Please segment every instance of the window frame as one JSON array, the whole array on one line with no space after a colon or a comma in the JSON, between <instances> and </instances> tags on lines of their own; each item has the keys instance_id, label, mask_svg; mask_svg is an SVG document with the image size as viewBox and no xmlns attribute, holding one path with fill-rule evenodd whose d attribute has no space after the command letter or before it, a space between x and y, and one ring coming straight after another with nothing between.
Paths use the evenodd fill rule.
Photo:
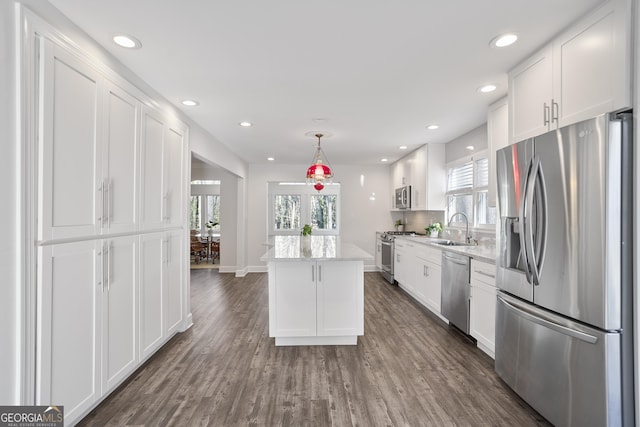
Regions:
<instances>
[{"instance_id":1,"label":"window frame","mask_svg":"<svg viewBox=\"0 0 640 427\"><path fill-rule=\"evenodd\" d=\"M274 207L275 195L291 195L300 196L301 203L300 208L300 228L306 224L311 224L311 200L312 196L321 195L336 195L335 209L336 213L336 229L323 229L313 228L313 234L318 235L340 235L341 214L340 183L327 184L321 192L317 192L312 186L305 183L287 182L268 182L268 195L267 236L282 235L298 235L302 231L299 229L283 230L275 230L274 226L275 216Z\"/></svg>"},{"instance_id":2,"label":"window frame","mask_svg":"<svg viewBox=\"0 0 640 427\"><path fill-rule=\"evenodd\" d=\"M481 150L472 154L448 163L445 166L447 177L447 187L445 193L445 220L447 224L454 212L449 213L449 197L454 196L458 196L471 195L471 214L469 218L469 229L486 230L491 230L495 229L495 224L478 224L478 214L477 210L478 206L479 194L483 192L488 192L489 182L487 178L487 185L479 186L477 176L477 161L484 159L490 160L488 156L488 150ZM466 163L471 163L472 167L472 184L470 188L465 188L454 190L448 190L449 180L448 180L450 170ZM449 228L457 230L464 230L466 225L461 221L453 221Z\"/></svg>"}]
</instances>

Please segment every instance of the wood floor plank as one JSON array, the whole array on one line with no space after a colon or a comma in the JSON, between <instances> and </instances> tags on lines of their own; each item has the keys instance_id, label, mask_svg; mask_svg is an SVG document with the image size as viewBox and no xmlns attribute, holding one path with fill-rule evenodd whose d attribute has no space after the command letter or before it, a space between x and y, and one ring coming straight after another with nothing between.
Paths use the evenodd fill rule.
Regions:
<instances>
[{"instance_id":1,"label":"wood floor plank","mask_svg":"<svg viewBox=\"0 0 640 427\"><path fill-rule=\"evenodd\" d=\"M492 360L461 335L413 300L399 288L391 286L374 273L365 273L365 335L359 338L357 346L275 347L273 339L268 337L267 275L255 273L239 278L213 270L191 270L191 292L194 327L175 337L125 383L80 422L81 426L412 426L432 425L437 426L525 426L548 425L546 421L513 393L494 373Z\"/></svg>"}]
</instances>

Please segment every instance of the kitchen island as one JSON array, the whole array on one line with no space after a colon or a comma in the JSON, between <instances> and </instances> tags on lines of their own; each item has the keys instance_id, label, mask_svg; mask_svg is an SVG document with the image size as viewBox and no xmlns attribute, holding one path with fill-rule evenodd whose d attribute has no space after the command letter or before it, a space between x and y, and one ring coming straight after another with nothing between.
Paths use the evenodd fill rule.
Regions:
<instances>
[{"instance_id":1,"label":"kitchen island","mask_svg":"<svg viewBox=\"0 0 640 427\"><path fill-rule=\"evenodd\" d=\"M275 346L310 345L356 345L358 336L364 334L364 260L370 260L374 257L353 244L342 243L338 236L275 236L270 243L271 248L260 259L267 262L269 290L269 336L275 338Z\"/></svg>"}]
</instances>

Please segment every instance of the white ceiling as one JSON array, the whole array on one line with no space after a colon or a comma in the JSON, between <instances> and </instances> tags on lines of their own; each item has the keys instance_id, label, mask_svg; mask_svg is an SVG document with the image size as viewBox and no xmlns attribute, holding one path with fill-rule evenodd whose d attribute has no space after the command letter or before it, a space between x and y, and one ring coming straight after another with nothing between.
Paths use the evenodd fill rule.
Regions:
<instances>
[{"instance_id":1,"label":"white ceiling","mask_svg":"<svg viewBox=\"0 0 640 427\"><path fill-rule=\"evenodd\" d=\"M445 143L486 122L486 107L507 93L507 71L577 18L603 1L599 0L461 0L439 1L417 0L328 0L311 2L300 0L49 0L54 5L139 76L248 163L265 163L268 156L275 157L277 163L311 163L315 139L304 136L308 131L330 131L334 136L321 142L331 164L374 164L384 157L392 161L405 154L397 148L405 144L411 149L428 142ZM138 38L144 46L138 50L126 50L111 43L111 34L122 31ZM520 36L516 45L498 50L488 45L494 35L514 31ZM497 83L498 90L490 94L481 94L475 89L486 83ZM200 106L188 108L180 104L181 99L198 99ZM425 126L436 122L440 129L429 132ZM239 121L252 121L253 127L241 128ZM327 119L319 123L312 119Z\"/></svg>"}]
</instances>

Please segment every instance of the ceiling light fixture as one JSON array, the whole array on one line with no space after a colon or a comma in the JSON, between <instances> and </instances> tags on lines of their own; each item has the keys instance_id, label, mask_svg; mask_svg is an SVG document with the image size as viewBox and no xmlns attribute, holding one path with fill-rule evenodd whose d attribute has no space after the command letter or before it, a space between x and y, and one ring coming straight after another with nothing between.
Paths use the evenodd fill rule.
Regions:
<instances>
[{"instance_id":1,"label":"ceiling light fixture","mask_svg":"<svg viewBox=\"0 0 640 427\"><path fill-rule=\"evenodd\" d=\"M272 157L268 157L267 160L273 162L271 161L275 161L275 158Z\"/></svg>"},{"instance_id":2,"label":"ceiling light fixture","mask_svg":"<svg viewBox=\"0 0 640 427\"><path fill-rule=\"evenodd\" d=\"M140 41L131 35L119 33L112 36L112 40L118 45L124 48L131 49L138 49L142 47L142 45Z\"/></svg>"},{"instance_id":3,"label":"ceiling light fixture","mask_svg":"<svg viewBox=\"0 0 640 427\"><path fill-rule=\"evenodd\" d=\"M407 146L403 146L405 145L401 146L398 148L401 150L406 150L407 148Z\"/></svg>"},{"instance_id":4,"label":"ceiling light fixture","mask_svg":"<svg viewBox=\"0 0 640 427\"><path fill-rule=\"evenodd\" d=\"M388 162L388 159L387 158L383 158L379 161L384 162Z\"/></svg>"},{"instance_id":5,"label":"ceiling light fixture","mask_svg":"<svg viewBox=\"0 0 640 427\"><path fill-rule=\"evenodd\" d=\"M182 103L185 106L191 107L199 105L199 102L198 102L194 100L183 100Z\"/></svg>"},{"instance_id":6,"label":"ceiling light fixture","mask_svg":"<svg viewBox=\"0 0 640 427\"><path fill-rule=\"evenodd\" d=\"M474 146L473 145L470 145L465 147L467 150L473 151L474 150Z\"/></svg>"},{"instance_id":7,"label":"ceiling light fixture","mask_svg":"<svg viewBox=\"0 0 640 427\"><path fill-rule=\"evenodd\" d=\"M427 126L427 129L431 130L435 130L439 128L439 125L435 124L434 124Z\"/></svg>"},{"instance_id":8,"label":"ceiling light fixture","mask_svg":"<svg viewBox=\"0 0 640 427\"><path fill-rule=\"evenodd\" d=\"M250 127L254 125L250 122L247 121L243 121L239 123L239 126L244 127Z\"/></svg>"},{"instance_id":9,"label":"ceiling light fixture","mask_svg":"<svg viewBox=\"0 0 640 427\"><path fill-rule=\"evenodd\" d=\"M517 41L518 37L517 35L512 33L504 34L497 36L491 40L490 45L497 48L506 47L511 45Z\"/></svg>"},{"instance_id":10,"label":"ceiling light fixture","mask_svg":"<svg viewBox=\"0 0 640 427\"><path fill-rule=\"evenodd\" d=\"M497 86L493 84L488 84L478 88L478 90L479 92L484 93L488 93L492 92L496 90Z\"/></svg>"},{"instance_id":11,"label":"ceiling light fixture","mask_svg":"<svg viewBox=\"0 0 640 427\"><path fill-rule=\"evenodd\" d=\"M324 188L325 184L331 183L331 179L333 178L333 173L330 167L328 166L329 162L326 160L326 166L323 162L322 157L327 158L321 148L320 142L323 135L321 132L314 135L318 138L318 144L313 163L307 170L306 179L308 184L314 184L314 188L319 192Z\"/></svg>"}]
</instances>

